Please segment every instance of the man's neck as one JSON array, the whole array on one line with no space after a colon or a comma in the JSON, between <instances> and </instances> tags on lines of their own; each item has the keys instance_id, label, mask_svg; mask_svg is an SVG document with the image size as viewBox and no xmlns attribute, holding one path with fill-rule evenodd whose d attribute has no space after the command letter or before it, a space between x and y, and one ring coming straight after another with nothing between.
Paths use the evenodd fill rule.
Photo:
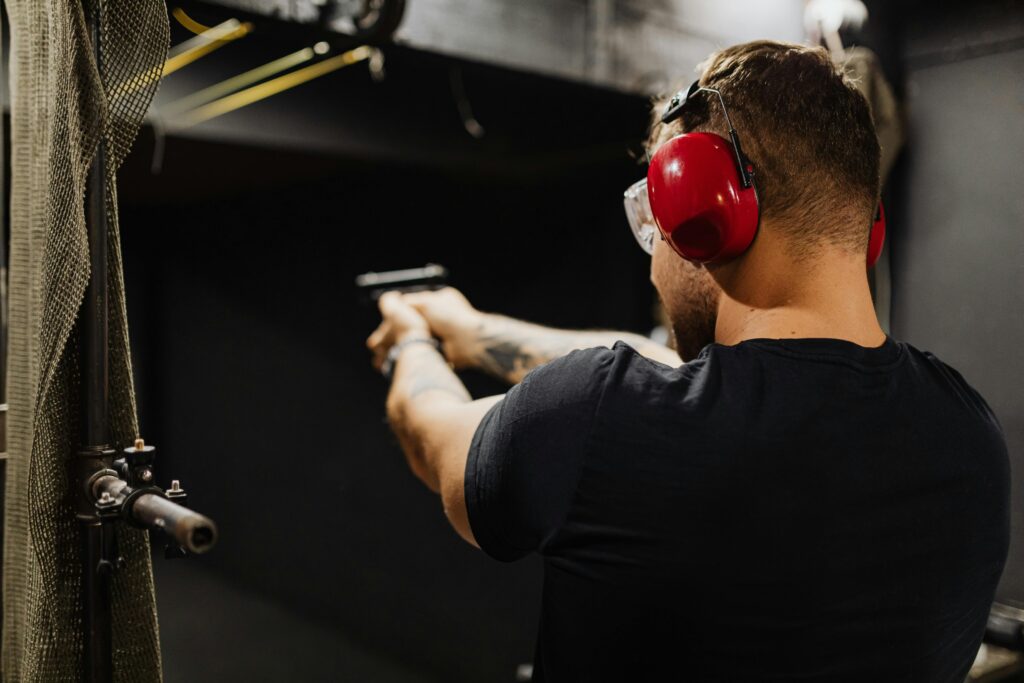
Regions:
<instances>
[{"instance_id":1,"label":"man's neck","mask_svg":"<svg viewBox=\"0 0 1024 683\"><path fill-rule=\"evenodd\" d=\"M863 260L840 252L825 255L806 264L744 263L719 301L715 338L719 344L733 345L749 339L831 338L849 341L864 347L878 347L885 341L885 334L878 323L871 298Z\"/></svg>"}]
</instances>

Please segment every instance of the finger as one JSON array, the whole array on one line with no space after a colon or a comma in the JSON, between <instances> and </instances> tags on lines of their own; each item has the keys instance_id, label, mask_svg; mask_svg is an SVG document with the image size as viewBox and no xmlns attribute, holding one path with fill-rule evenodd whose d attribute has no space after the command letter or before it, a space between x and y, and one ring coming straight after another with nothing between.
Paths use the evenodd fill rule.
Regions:
<instances>
[{"instance_id":1,"label":"finger","mask_svg":"<svg viewBox=\"0 0 1024 683\"><path fill-rule=\"evenodd\" d=\"M378 327L367 339L367 347L372 349L385 344L392 331L392 325L390 322L385 320Z\"/></svg>"},{"instance_id":2,"label":"finger","mask_svg":"<svg viewBox=\"0 0 1024 683\"><path fill-rule=\"evenodd\" d=\"M403 303L407 305L421 315L426 317L430 310L437 300L437 292L417 292L408 294L403 297Z\"/></svg>"},{"instance_id":3,"label":"finger","mask_svg":"<svg viewBox=\"0 0 1024 683\"><path fill-rule=\"evenodd\" d=\"M414 292L403 295L403 299L404 303L414 308L418 308L431 299L436 296L436 292L430 291L422 291L420 292Z\"/></svg>"},{"instance_id":4,"label":"finger","mask_svg":"<svg viewBox=\"0 0 1024 683\"><path fill-rule=\"evenodd\" d=\"M395 291L389 291L382 294L378 300L378 306L382 316L386 318L394 315L399 307L402 295Z\"/></svg>"},{"instance_id":5,"label":"finger","mask_svg":"<svg viewBox=\"0 0 1024 683\"><path fill-rule=\"evenodd\" d=\"M409 305L406 299L407 295L396 294L382 303L382 310L387 319L398 329L413 328L425 328L429 327L425 318L413 307Z\"/></svg>"},{"instance_id":6,"label":"finger","mask_svg":"<svg viewBox=\"0 0 1024 683\"><path fill-rule=\"evenodd\" d=\"M371 365L379 371L390 350L390 345L387 343L381 343L371 347Z\"/></svg>"},{"instance_id":7,"label":"finger","mask_svg":"<svg viewBox=\"0 0 1024 683\"><path fill-rule=\"evenodd\" d=\"M367 338L366 343L367 348L372 349L379 345L383 338L383 326L380 326Z\"/></svg>"},{"instance_id":8,"label":"finger","mask_svg":"<svg viewBox=\"0 0 1024 683\"><path fill-rule=\"evenodd\" d=\"M457 348L451 341L442 341L442 350L444 357L452 362L453 366L461 364L461 360L457 355Z\"/></svg>"},{"instance_id":9,"label":"finger","mask_svg":"<svg viewBox=\"0 0 1024 683\"><path fill-rule=\"evenodd\" d=\"M447 286L437 291L437 294L442 295L448 299L462 303L469 304L467 297L460 290L450 286Z\"/></svg>"}]
</instances>

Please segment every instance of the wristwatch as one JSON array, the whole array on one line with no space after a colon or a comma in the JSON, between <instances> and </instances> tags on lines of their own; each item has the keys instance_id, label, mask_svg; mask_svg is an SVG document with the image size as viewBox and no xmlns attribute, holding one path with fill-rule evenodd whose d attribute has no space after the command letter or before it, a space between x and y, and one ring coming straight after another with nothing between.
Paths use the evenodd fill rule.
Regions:
<instances>
[{"instance_id":1,"label":"wristwatch","mask_svg":"<svg viewBox=\"0 0 1024 683\"><path fill-rule=\"evenodd\" d=\"M392 377L394 366L403 350L407 347L414 344L421 343L430 345L441 354L441 345L436 339L423 337L408 339L392 346L389 350L381 366L381 371L385 378L390 382Z\"/></svg>"}]
</instances>

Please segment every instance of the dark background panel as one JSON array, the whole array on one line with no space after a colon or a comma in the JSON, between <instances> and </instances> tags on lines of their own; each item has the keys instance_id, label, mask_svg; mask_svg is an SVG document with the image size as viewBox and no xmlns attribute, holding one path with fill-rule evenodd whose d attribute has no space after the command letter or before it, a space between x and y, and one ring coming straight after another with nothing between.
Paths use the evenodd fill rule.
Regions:
<instances>
[{"instance_id":1,"label":"dark background panel","mask_svg":"<svg viewBox=\"0 0 1024 683\"><path fill-rule=\"evenodd\" d=\"M1024 4L1006 1L943 5L941 13L920 2L905 17L902 51L909 136L900 207L893 234L893 328L896 335L933 352L959 370L987 400L1001 422L1007 438L1013 472L1013 541L997 598L1024 608L1024 485L1024 406L1020 395L1024 380L1024 195L1020 192L1021 158L1024 147Z\"/></svg>"},{"instance_id":2,"label":"dark background panel","mask_svg":"<svg viewBox=\"0 0 1024 683\"><path fill-rule=\"evenodd\" d=\"M243 145L173 136L165 140L161 173L150 173L153 133L147 130L120 175L125 266L143 435L160 449L159 478L180 477L195 507L218 521L222 540L209 557L156 567L169 680L271 680L282 659L303 662L302 680L337 680L377 661L386 680L428 679L450 681L513 680L517 665L531 661L541 583L536 560L501 565L460 541L446 523L438 499L413 478L384 420L385 382L371 369L364 341L379 320L374 310L359 305L352 282L357 273L438 262L450 268L455 283L480 307L553 325L647 330L652 324L648 260L632 239L622 211L621 192L643 172L630 155L646 126L646 101L591 88L475 66L474 77L487 84L474 101L488 136L477 144L463 129L453 105L448 117L421 126L422 145L437 147L437 137L459 139L459 157L413 155L407 161L305 149ZM448 62L396 49L386 83L371 86L431 98L451 67ZM289 104L339 110L384 134L357 87L332 90L326 80L316 91L291 93ZM199 662L193 622L234 628L250 645L223 650L217 668ZM503 390L485 377L468 376L478 396ZM584 103L591 112L585 125L576 126L567 111ZM245 114L258 119L260 104Z\"/></svg>"}]
</instances>

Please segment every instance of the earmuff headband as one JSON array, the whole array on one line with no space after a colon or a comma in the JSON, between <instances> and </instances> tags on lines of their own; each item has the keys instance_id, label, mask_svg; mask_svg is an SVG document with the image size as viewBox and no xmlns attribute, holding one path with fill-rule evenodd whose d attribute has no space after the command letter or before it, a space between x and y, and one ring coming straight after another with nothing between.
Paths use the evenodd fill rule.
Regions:
<instances>
[{"instance_id":1,"label":"earmuff headband","mask_svg":"<svg viewBox=\"0 0 1024 683\"><path fill-rule=\"evenodd\" d=\"M686 91L681 90L672 97L661 117L661 122L665 124L670 123L681 116L691 98L699 92L706 92L715 94L720 102L729 130L729 135L734 151L736 163L743 188L748 188L752 186L753 169L743 153L739 139L733 125L722 95L718 89L700 86L698 79L692 83Z\"/></svg>"}]
</instances>

